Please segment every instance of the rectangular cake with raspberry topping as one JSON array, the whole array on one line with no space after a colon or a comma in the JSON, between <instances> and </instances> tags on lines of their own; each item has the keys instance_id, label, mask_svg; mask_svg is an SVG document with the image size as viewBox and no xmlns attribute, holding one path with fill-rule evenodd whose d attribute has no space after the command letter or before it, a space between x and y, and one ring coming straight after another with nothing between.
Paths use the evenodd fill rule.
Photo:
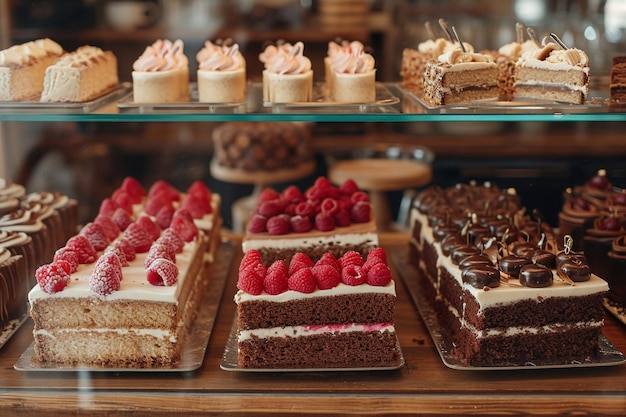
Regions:
<instances>
[{"instance_id":1,"label":"rectangular cake with raspberry topping","mask_svg":"<svg viewBox=\"0 0 626 417\"><path fill-rule=\"evenodd\" d=\"M446 189L433 187L420 192L415 201L411 213L410 263L415 269L416 276L407 275L406 280L416 280L416 296L421 298L425 308L432 310L436 320L436 329L445 339L449 355L462 366L494 367L551 365L551 366L593 362L597 358L604 319L602 300L608 289L607 282L592 274L583 254L572 251L569 241L564 250L558 251L555 237L548 225L525 214L525 210L514 190L502 190L490 184L484 186L460 184Z\"/></svg>"},{"instance_id":2,"label":"rectangular cake with raspberry topping","mask_svg":"<svg viewBox=\"0 0 626 417\"><path fill-rule=\"evenodd\" d=\"M87 224L61 248L57 251L52 262L41 266L36 272L37 284L29 293L30 313L34 322L35 360L39 362L124 368L176 365L180 360L185 337L196 315L207 279L206 268L219 244L220 216L220 198L199 181L191 185L184 194L163 181L156 182L147 194L134 178L127 178L111 198L105 199L96 218Z\"/></svg>"},{"instance_id":3,"label":"rectangular cake with raspberry topping","mask_svg":"<svg viewBox=\"0 0 626 417\"><path fill-rule=\"evenodd\" d=\"M237 307L237 333L238 367L245 369L255 368L292 369L390 367L397 367L402 363L394 326L395 284L387 264L387 256L382 248L374 248L366 258L351 250L338 259L327 252L315 262L305 253L299 252L291 257L264 264L259 250L250 250L244 256L239 267L238 290L235 296Z\"/></svg>"},{"instance_id":4,"label":"rectangular cake with raspberry topping","mask_svg":"<svg viewBox=\"0 0 626 417\"><path fill-rule=\"evenodd\" d=\"M264 262L269 263L279 259L288 259L298 252L305 252L315 261L328 251L338 258L350 250L366 255L371 248L378 246L378 236L373 211L368 195L359 189L353 181L349 180L339 187L333 186L327 178L319 177L312 186L303 191L293 185L288 187L279 193L270 187L262 191L248 223L241 247L245 253L253 249L260 251Z\"/></svg>"}]
</instances>

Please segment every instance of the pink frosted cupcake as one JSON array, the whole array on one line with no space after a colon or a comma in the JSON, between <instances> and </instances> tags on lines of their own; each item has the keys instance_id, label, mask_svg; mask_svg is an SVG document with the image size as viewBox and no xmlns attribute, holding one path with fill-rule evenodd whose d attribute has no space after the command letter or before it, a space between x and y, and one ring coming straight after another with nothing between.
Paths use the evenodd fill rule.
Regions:
<instances>
[{"instance_id":1,"label":"pink frosted cupcake","mask_svg":"<svg viewBox=\"0 0 626 417\"><path fill-rule=\"evenodd\" d=\"M144 53L134 62L132 75L133 81L133 91L134 101L140 103L156 103L180 101L187 101L189 97L189 70L188 60L184 53L184 45L182 41L157 40L145 49Z\"/></svg>"},{"instance_id":2,"label":"pink frosted cupcake","mask_svg":"<svg viewBox=\"0 0 626 417\"><path fill-rule=\"evenodd\" d=\"M197 73L199 101L211 103L239 103L245 101L246 75L246 65L245 60L239 49L238 44L225 42L221 44L216 44L206 40L204 47L200 50L196 56L198 62L199 68Z\"/></svg>"},{"instance_id":3,"label":"pink frosted cupcake","mask_svg":"<svg viewBox=\"0 0 626 417\"><path fill-rule=\"evenodd\" d=\"M307 102L312 100L313 80L313 73L310 60L303 55L304 47L302 41L292 45L287 43L276 46L270 44L259 56L260 61L264 63L265 68L263 72L263 98L264 102L281 103L288 103Z\"/></svg>"},{"instance_id":4,"label":"pink frosted cupcake","mask_svg":"<svg viewBox=\"0 0 626 417\"><path fill-rule=\"evenodd\" d=\"M330 98L336 102L353 103L367 103L375 101L376 97L375 86L375 73L376 75L375 62L373 56L365 52L362 42L354 41L347 46L336 50L331 58L330 68L331 66Z\"/></svg>"}]
</instances>

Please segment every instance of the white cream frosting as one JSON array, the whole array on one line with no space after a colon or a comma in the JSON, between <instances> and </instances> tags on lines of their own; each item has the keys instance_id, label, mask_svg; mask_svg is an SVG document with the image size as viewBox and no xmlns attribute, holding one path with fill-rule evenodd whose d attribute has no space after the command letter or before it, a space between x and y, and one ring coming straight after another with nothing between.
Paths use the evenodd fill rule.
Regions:
<instances>
[{"instance_id":1,"label":"white cream frosting","mask_svg":"<svg viewBox=\"0 0 626 417\"><path fill-rule=\"evenodd\" d=\"M63 52L62 46L48 38L44 38L18 45L15 45L0 52L0 67L15 67L29 64L32 62L47 56L60 56Z\"/></svg>"}]
</instances>

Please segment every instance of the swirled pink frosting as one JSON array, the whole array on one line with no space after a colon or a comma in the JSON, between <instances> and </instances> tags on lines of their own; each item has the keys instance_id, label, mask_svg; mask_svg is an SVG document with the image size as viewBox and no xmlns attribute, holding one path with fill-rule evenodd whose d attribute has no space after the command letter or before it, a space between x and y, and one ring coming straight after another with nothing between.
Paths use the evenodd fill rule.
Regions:
<instances>
[{"instance_id":1,"label":"swirled pink frosting","mask_svg":"<svg viewBox=\"0 0 626 417\"><path fill-rule=\"evenodd\" d=\"M329 55L332 61L331 68L338 73L349 73L347 74L365 73L374 69L375 65L375 61L372 55L365 53L365 49L362 43L357 41L353 41L348 45L334 50L333 55Z\"/></svg>"},{"instance_id":2,"label":"swirled pink frosting","mask_svg":"<svg viewBox=\"0 0 626 417\"><path fill-rule=\"evenodd\" d=\"M259 55L259 59L264 65L266 70L271 73L280 74L302 74L311 70L311 63L309 59L303 55L304 47L303 42L298 42L293 45L287 43L279 45L270 45Z\"/></svg>"},{"instance_id":3,"label":"swirled pink frosting","mask_svg":"<svg viewBox=\"0 0 626 417\"><path fill-rule=\"evenodd\" d=\"M245 62L243 57L239 51L239 46L235 43L231 45L217 45L210 41L206 41L203 48L197 53L196 57L200 69L212 71L233 71L244 67Z\"/></svg>"},{"instance_id":4,"label":"swirled pink frosting","mask_svg":"<svg viewBox=\"0 0 626 417\"><path fill-rule=\"evenodd\" d=\"M188 66L188 60L184 52L184 46L183 41L179 39L173 42L166 40L158 40L146 48L142 55L134 62L133 67L134 71L149 72L165 71L180 68L184 68Z\"/></svg>"}]
</instances>

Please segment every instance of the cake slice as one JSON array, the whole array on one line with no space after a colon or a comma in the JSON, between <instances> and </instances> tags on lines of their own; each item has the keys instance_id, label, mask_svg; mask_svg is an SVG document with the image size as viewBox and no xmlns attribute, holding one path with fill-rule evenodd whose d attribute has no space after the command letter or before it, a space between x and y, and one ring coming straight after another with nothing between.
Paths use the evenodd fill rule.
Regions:
<instances>
[{"instance_id":1,"label":"cake slice","mask_svg":"<svg viewBox=\"0 0 626 417\"><path fill-rule=\"evenodd\" d=\"M489 183L484 186L460 184L447 189L429 188L418 195L411 213L411 235L410 244L411 262L419 271L418 275L407 279L417 279L420 293L436 314L439 330L446 338L450 353L458 362L468 366L488 367L580 363L591 361L598 355L599 340L604 322L603 299L608 289L607 282L591 273L585 257L570 248L558 251L551 227L527 216L514 190L501 190Z\"/></svg>"},{"instance_id":2,"label":"cake slice","mask_svg":"<svg viewBox=\"0 0 626 417\"><path fill-rule=\"evenodd\" d=\"M556 101L574 104L580 104L584 103L588 95L589 78L590 70L588 57L584 51L575 48L565 49L555 43L550 42L534 51L524 55L517 61L515 71L515 90L516 97L522 97Z\"/></svg>"},{"instance_id":3,"label":"cake slice","mask_svg":"<svg viewBox=\"0 0 626 417\"><path fill-rule=\"evenodd\" d=\"M384 251L380 248L373 250L366 259L356 252L349 252L339 259L326 252L315 264L306 253L298 253L287 259L280 259L268 265L262 263L260 252L255 250L246 252L239 268L238 291L235 297L237 308L237 332L238 366L242 368L350 368L399 366L401 360L394 327L395 287Z\"/></svg>"},{"instance_id":4,"label":"cake slice","mask_svg":"<svg viewBox=\"0 0 626 417\"><path fill-rule=\"evenodd\" d=\"M493 99L498 97L498 71L497 66L490 56L482 54L467 52L457 48L440 55L436 61L431 61L426 63L424 78L424 101L429 105L433 106L463 103L468 103L476 100Z\"/></svg>"},{"instance_id":5,"label":"cake slice","mask_svg":"<svg viewBox=\"0 0 626 417\"><path fill-rule=\"evenodd\" d=\"M13 46L0 52L0 101L17 101L35 97L42 92L44 84L44 75L47 67L53 64L64 52L62 47L51 39L45 38Z\"/></svg>"},{"instance_id":6,"label":"cake slice","mask_svg":"<svg viewBox=\"0 0 626 417\"><path fill-rule=\"evenodd\" d=\"M56 60L54 64L46 68L41 102L85 102L94 99L112 89L118 86L117 59L111 51L104 51L99 48L87 45L79 48L75 51Z\"/></svg>"},{"instance_id":7,"label":"cake slice","mask_svg":"<svg viewBox=\"0 0 626 417\"><path fill-rule=\"evenodd\" d=\"M125 181L123 186L118 189L111 198L104 201L97 219L88 223L57 252L53 261L40 267L36 273L38 283L29 293L30 313L34 323L35 360L44 363L79 364L121 368L135 368L176 365L180 360L187 332L194 320L208 278L205 272L207 262L211 262L219 244L220 225L219 196L211 192L201 183L195 183L183 194L165 182L157 182L146 195L136 181Z\"/></svg>"}]
</instances>

